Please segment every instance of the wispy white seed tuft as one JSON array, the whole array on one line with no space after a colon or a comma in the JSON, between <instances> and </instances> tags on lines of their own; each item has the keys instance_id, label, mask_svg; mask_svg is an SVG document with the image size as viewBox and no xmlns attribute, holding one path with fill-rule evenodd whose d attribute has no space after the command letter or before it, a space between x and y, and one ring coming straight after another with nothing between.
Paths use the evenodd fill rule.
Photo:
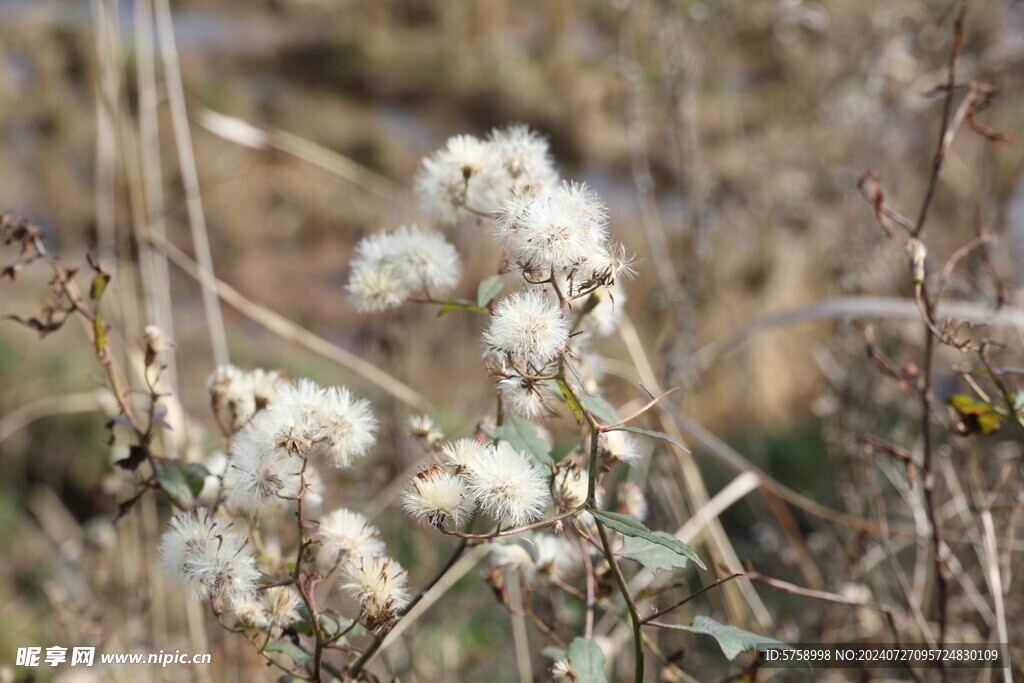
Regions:
<instances>
[{"instance_id":1,"label":"wispy white seed tuft","mask_svg":"<svg viewBox=\"0 0 1024 683\"><path fill-rule=\"evenodd\" d=\"M454 223L460 216L480 212L489 212L496 209L502 197L502 184L504 171L492 145L469 135L459 135L449 139L444 148L424 159L415 179L414 188L423 209L441 222Z\"/></svg>"},{"instance_id":2,"label":"wispy white seed tuft","mask_svg":"<svg viewBox=\"0 0 1024 683\"><path fill-rule=\"evenodd\" d=\"M403 507L414 519L427 521L434 526L441 526L450 521L454 527L458 528L461 519L468 513L472 503L465 494L461 478L450 472L440 465L435 464L416 473L411 479L402 496Z\"/></svg>"},{"instance_id":3,"label":"wispy white seed tuft","mask_svg":"<svg viewBox=\"0 0 1024 683\"><path fill-rule=\"evenodd\" d=\"M556 300L535 289L515 293L499 301L483 339L492 350L506 356L514 366L525 372L542 368L566 345L569 333L569 322L564 318Z\"/></svg>"},{"instance_id":4,"label":"wispy white seed tuft","mask_svg":"<svg viewBox=\"0 0 1024 683\"><path fill-rule=\"evenodd\" d=\"M364 617L371 628L391 622L396 618L399 610L408 603L407 583L408 579L407 574L397 562L381 554L354 558L343 566L342 587L359 601Z\"/></svg>"},{"instance_id":5,"label":"wispy white seed tuft","mask_svg":"<svg viewBox=\"0 0 1024 683\"><path fill-rule=\"evenodd\" d=\"M253 597L256 583L260 575L250 548L245 540L233 531L229 524L201 508L198 513L186 512L180 513L171 519L159 542L159 550L164 570L181 581L190 597L199 599L214 595L224 600L229 606Z\"/></svg>"},{"instance_id":6,"label":"wispy white seed tuft","mask_svg":"<svg viewBox=\"0 0 1024 683\"><path fill-rule=\"evenodd\" d=\"M223 481L226 502L229 508L251 518L261 517L280 508L287 498L297 497L301 490L303 461L301 457L281 446L281 426L278 413L268 410L259 412L243 429L237 433L232 441Z\"/></svg>"},{"instance_id":7,"label":"wispy white seed tuft","mask_svg":"<svg viewBox=\"0 0 1024 683\"><path fill-rule=\"evenodd\" d=\"M486 514L505 524L516 527L538 519L546 508L550 499L546 477L541 469L534 464L529 458L506 442L500 442L496 447L490 448L482 455L470 461L465 468L466 490Z\"/></svg>"},{"instance_id":8,"label":"wispy white seed tuft","mask_svg":"<svg viewBox=\"0 0 1024 683\"><path fill-rule=\"evenodd\" d=\"M489 446L472 438L463 438L446 444L443 448L441 454L441 460L453 468L460 469L466 468L471 463L487 454Z\"/></svg>"},{"instance_id":9,"label":"wispy white seed tuft","mask_svg":"<svg viewBox=\"0 0 1024 683\"><path fill-rule=\"evenodd\" d=\"M380 531L368 522L367 518L358 512L340 508L322 517L319 522L319 533L322 546L332 562L342 555L349 557L358 557L366 555L382 554L385 550L385 544L380 539Z\"/></svg>"}]
</instances>

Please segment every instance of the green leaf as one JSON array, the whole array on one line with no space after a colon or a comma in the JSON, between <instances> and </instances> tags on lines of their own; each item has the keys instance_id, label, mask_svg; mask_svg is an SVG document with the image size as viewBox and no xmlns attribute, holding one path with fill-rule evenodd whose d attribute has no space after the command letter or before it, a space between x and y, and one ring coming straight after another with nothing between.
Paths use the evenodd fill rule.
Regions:
<instances>
[{"instance_id":1,"label":"green leaf","mask_svg":"<svg viewBox=\"0 0 1024 683\"><path fill-rule=\"evenodd\" d=\"M702 569L707 569L693 548L668 534L657 534L630 515L587 508L589 512L608 527L627 536L641 538L664 547L695 562Z\"/></svg>"},{"instance_id":2,"label":"green leaf","mask_svg":"<svg viewBox=\"0 0 1024 683\"><path fill-rule=\"evenodd\" d=\"M567 659L567 655L566 651L554 646L547 646L541 650L541 655L556 662Z\"/></svg>"},{"instance_id":3,"label":"green leaf","mask_svg":"<svg viewBox=\"0 0 1024 683\"><path fill-rule=\"evenodd\" d=\"M959 394L948 397L946 402L962 415L967 416L973 416L977 421L977 427L986 435L997 431L1004 415L1002 411L987 403L976 400L966 395Z\"/></svg>"},{"instance_id":4,"label":"green leaf","mask_svg":"<svg viewBox=\"0 0 1024 683\"><path fill-rule=\"evenodd\" d=\"M566 402L570 408L577 422L580 423L583 418L583 412L581 407L576 399L568 387L564 380L557 380L557 384Z\"/></svg>"},{"instance_id":5,"label":"green leaf","mask_svg":"<svg viewBox=\"0 0 1024 683\"><path fill-rule=\"evenodd\" d=\"M542 437L537 426L526 420L510 413L507 417L506 423L498 427L482 427L483 431L494 441L505 440L518 450L522 451L533 457L535 461L542 465L553 463L551 455L551 444Z\"/></svg>"},{"instance_id":6,"label":"green leaf","mask_svg":"<svg viewBox=\"0 0 1024 683\"><path fill-rule=\"evenodd\" d=\"M465 310L478 313L487 314L490 312L487 308L482 307L469 300L455 298L451 298L444 303L438 313L438 317L455 310Z\"/></svg>"},{"instance_id":7,"label":"green leaf","mask_svg":"<svg viewBox=\"0 0 1024 683\"><path fill-rule=\"evenodd\" d=\"M281 652L289 656L296 666L301 666L312 660L312 656L294 644L289 642L276 641L267 644L264 650L268 652Z\"/></svg>"},{"instance_id":8,"label":"green leaf","mask_svg":"<svg viewBox=\"0 0 1024 683\"><path fill-rule=\"evenodd\" d=\"M715 638L727 658L732 660L743 651L758 649L791 649L787 644L749 632L730 625L721 624L708 617L702 616L696 616L690 626L676 625L670 625L670 630L710 636Z\"/></svg>"},{"instance_id":9,"label":"green leaf","mask_svg":"<svg viewBox=\"0 0 1024 683\"><path fill-rule=\"evenodd\" d=\"M482 308L487 307L490 302L500 293L503 287L503 278L499 275L494 275L480 281L477 292L477 305Z\"/></svg>"},{"instance_id":10,"label":"green leaf","mask_svg":"<svg viewBox=\"0 0 1024 683\"><path fill-rule=\"evenodd\" d=\"M583 404L591 414L604 424L612 424L616 423L621 419L618 414L615 408L603 398L599 396L589 394L584 391L580 391L579 396Z\"/></svg>"},{"instance_id":11,"label":"green leaf","mask_svg":"<svg viewBox=\"0 0 1024 683\"><path fill-rule=\"evenodd\" d=\"M625 431L644 435L663 440L668 442L674 445L686 453L692 453L689 449L682 444L665 433L626 425L622 425L606 431Z\"/></svg>"},{"instance_id":12,"label":"green leaf","mask_svg":"<svg viewBox=\"0 0 1024 683\"><path fill-rule=\"evenodd\" d=\"M160 487L170 496L175 499L190 504L202 490L206 477L210 474L204 465L197 463L187 463L171 460L162 460L162 473L157 475L155 479Z\"/></svg>"},{"instance_id":13,"label":"green leaf","mask_svg":"<svg viewBox=\"0 0 1024 683\"><path fill-rule=\"evenodd\" d=\"M668 549L665 544L675 540L671 535L661 531L652 531L654 535L662 539L663 543L656 543L637 536L627 536L621 549L617 553L618 555L638 562L651 570L671 570L686 567L688 559L673 550Z\"/></svg>"},{"instance_id":14,"label":"green leaf","mask_svg":"<svg viewBox=\"0 0 1024 683\"><path fill-rule=\"evenodd\" d=\"M573 670L577 674L577 683L607 683L607 678L604 671L605 658L601 649L595 641L581 638L576 638L571 644L568 651L568 658Z\"/></svg>"},{"instance_id":15,"label":"green leaf","mask_svg":"<svg viewBox=\"0 0 1024 683\"><path fill-rule=\"evenodd\" d=\"M90 299L97 302L102 296L107 285L110 281L110 275L104 272L97 272L92 279L90 289Z\"/></svg>"}]
</instances>

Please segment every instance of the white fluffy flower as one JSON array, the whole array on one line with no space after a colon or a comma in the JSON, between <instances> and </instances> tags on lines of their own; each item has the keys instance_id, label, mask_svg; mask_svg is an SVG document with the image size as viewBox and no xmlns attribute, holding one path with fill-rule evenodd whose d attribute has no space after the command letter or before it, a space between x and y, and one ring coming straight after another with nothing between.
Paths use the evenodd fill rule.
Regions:
<instances>
[{"instance_id":1,"label":"white fluffy flower","mask_svg":"<svg viewBox=\"0 0 1024 683\"><path fill-rule=\"evenodd\" d=\"M455 528L459 527L461 517L466 513L471 502L466 497L461 479L456 475L435 464L420 471L413 476L402 496L403 508L414 518L420 520L426 519L431 525L440 526L450 520Z\"/></svg>"},{"instance_id":2,"label":"white fluffy flower","mask_svg":"<svg viewBox=\"0 0 1024 683\"><path fill-rule=\"evenodd\" d=\"M471 438L463 438L446 444L442 449L441 458L447 464L456 469L464 469L472 462L486 455L489 448L486 444Z\"/></svg>"},{"instance_id":3,"label":"white fluffy flower","mask_svg":"<svg viewBox=\"0 0 1024 683\"><path fill-rule=\"evenodd\" d=\"M644 521L648 513L648 504L642 488L635 482L631 480L626 480L621 483L617 489L618 511L628 514L640 521Z\"/></svg>"},{"instance_id":4,"label":"white fluffy flower","mask_svg":"<svg viewBox=\"0 0 1024 683\"><path fill-rule=\"evenodd\" d=\"M412 295L427 292L435 296L447 294L458 282L461 275L461 261L455 248L439 233L413 225L403 226L392 232L382 232L366 237L357 244L351 265L352 271L348 290L355 305L362 311L374 311L396 306Z\"/></svg>"},{"instance_id":5,"label":"white fluffy flower","mask_svg":"<svg viewBox=\"0 0 1024 683\"><path fill-rule=\"evenodd\" d=\"M222 423L230 429L232 433L240 429L260 410L266 407L276 399L279 389L287 382L281 371L269 371L261 369L244 370L232 365L218 366L208 379L207 386L212 408Z\"/></svg>"},{"instance_id":6,"label":"white fluffy flower","mask_svg":"<svg viewBox=\"0 0 1024 683\"><path fill-rule=\"evenodd\" d=\"M267 624L271 628L281 628L300 619L299 609L300 597L297 591L291 586L276 586L263 591L263 601Z\"/></svg>"},{"instance_id":7,"label":"white fluffy flower","mask_svg":"<svg viewBox=\"0 0 1024 683\"><path fill-rule=\"evenodd\" d=\"M589 485L589 474L587 470L576 466L565 465L561 467L554 477L554 500L557 507L566 511L574 509L586 502ZM602 502L599 488L595 493L599 508Z\"/></svg>"},{"instance_id":8,"label":"white fluffy flower","mask_svg":"<svg viewBox=\"0 0 1024 683\"><path fill-rule=\"evenodd\" d=\"M550 405L556 394L552 383L546 380L539 381L523 377L514 371L505 370L503 379L497 381L498 391L511 411L520 417L529 418L552 415L554 411Z\"/></svg>"},{"instance_id":9,"label":"white fluffy flower","mask_svg":"<svg viewBox=\"0 0 1024 683\"><path fill-rule=\"evenodd\" d=\"M499 301L483 339L491 349L508 357L514 365L522 370L541 368L565 346L569 333L569 322L564 318L558 305L553 299L542 292L534 289L515 293Z\"/></svg>"},{"instance_id":10,"label":"white fluffy flower","mask_svg":"<svg viewBox=\"0 0 1024 683\"><path fill-rule=\"evenodd\" d=\"M408 603L407 582L407 574L397 562L383 555L376 555L357 557L346 563L343 569L343 580L342 587L358 600L370 628L387 623L395 619L399 610Z\"/></svg>"},{"instance_id":11,"label":"white fluffy flower","mask_svg":"<svg viewBox=\"0 0 1024 683\"><path fill-rule=\"evenodd\" d=\"M235 436L230 447L228 463L223 480L226 502L229 508L250 517L261 517L281 507L286 499L298 496L301 489L302 458L289 451L280 444L280 425L277 412L267 410L259 413Z\"/></svg>"},{"instance_id":12,"label":"white fluffy flower","mask_svg":"<svg viewBox=\"0 0 1024 683\"><path fill-rule=\"evenodd\" d=\"M553 683L575 683L578 679L578 675L567 658L554 663L550 669Z\"/></svg>"},{"instance_id":13,"label":"white fluffy flower","mask_svg":"<svg viewBox=\"0 0 1024 683\"><path fill-rule=\"evenodd\" d=\"M552 186L557 183L558 175L554 167L546 138L522 124L516 124L503 129L493 129L488 139L496 159L508 176L510 192L518 192Z\"/></svg>"},{"instance_id":14,"label":"white fluffy flower","mask_svg":"<svg viewBox=\"0 0 1024 683\"><path fill-rule=\"evenodd\" d=\"M319 445L321 450L333 460L336 467L347 467L353 458L365 455L375 442L378 422L372 413L368 401L354 397L348 389L341 387L331 387L326 391L325 398L318 416L323 432L323 439Z\"/></svg>"},{"instance_id":15,"label":"white fluffy flower","mask_svg":"<svg viewBox=\"0 0 1024 683\"><path fill-rule=\"evenodd\" d=\"M150 324L144 328L144 333L147 350L154 355L164 352L174 345L173 340L170 335L159 326Z\"/></svg>"},{"instance_id":16,"label":"white fluffy flower","mask_svg":"<svg viewBox=\"0 0 1024 683\"><path fill-rule=\"evenodd\" d=\"M610 258L606 244L608 233L607 212L598 195L585 184L564 182L551 192L537 194L528 205L522 199L514 199L505 207L499 232L499 239L504 238L511 251L511 258L522 269L535 275L534 279L546 278L553 272L575 272L581 278L608 265Z\"/></svg>"},{"instance_id":17,"label":"white fluffy flower","mask_svg":"<svg viewBox=\"0 0 1024 683\"><path fill-rule=\"evenodd\" d=\"M523 536L523 542L515 541L493 544L491 550L491 561L494 566L521 572L530 579L554 578L564 580L577 566L577 552L565 537L551 534L535 533Z\"/></svg>"},{"instance_id":18,"label":"white fluffy flower","mask_svg":"<svg viewBox=\"0 0 1024 683\"><path fill-rule=\"evenodd\" d=\"M382 554L385 550L385 544L379 538L381 532L360 513L341 508L322 517L319 522L319 531L322 547L333 562L342 552L348 557L356 557L367 555Z\"/></svg>"},{"instance_id":19,"label":"white fluffy flower","mask_svg":"<svg viewBox=\"0 0 1024 683\"><path fill-rule=\"evenodd\" d=\"M465 470L467 491L486 513L502 523L516 527L535 520L541 516L549 501L548 485L543 471L526 456L506 442L500 442L496 447L488 449L485 454L470 461Z\"/></svg>"},{"instance_id":20,"label":"white fluffy flower","mask_svg":"<svg viewBox=\"0 0 1024 683\"><path fill-rule=\"evenodd\" d=\"M409 435L423 443L428 449L432 449L444 438L444 434L435 422L427 415L409 416L406 422L406 428Z\"/></svg>"},{"instance_id":21,"label":"white fluffy flower","mask_svg":"<svg viewBox=\"0 0 1024 683\"><path fill-rule=\"evenodd\" d=\"M312 455L329 458L337 468L348 466L353 458L366 454L375 441L378 423L371 410L368 401L354 397L348 389L341 387L323 388L310 380L301 380L295 384L280 391L277 402L266 411L278 420L281 437L307 440Z\"/></svg>"},{"instance_id":22,"label":"white fluffy flower","mask_svg":"<svg viewBox=\"0 0 1024 683\"><path fill-rule=\"evenodd\" d=\"M535 566L534 558L525 547L515 540L510 542L492 544L490 553L492 564L497 567L520 571L531 572Z\"/></svg>"},{"instance_id":23,"label":"white fluffy flower","mask_svg":"<svg viewBox=\"0 0 1024 683\"><path fill-rule=\"evenodd\" d=\"M640 459L641 455L639 448L634 438L627 432L618 430L601 433L599 440L599 447L608 459L613 462L619 460L629 463L634 464Z\"/></svg>"},{"instance_id":24,"label":"white fluffy flower","mask_svg":"<svg viewBox=\"0 0 1024 683\"><path fill-rule=\"evenodd\" d=\"M220 597L229 605L252 598L255 592L255 583L260 575L250 548L245 540L235 533L228 524L203 509L198 513L180 513L170 520L169 527L161 536L159 550L164 568L170 574L179 578L192 598L203 598L212 594Z\"/></svg>"},{"instance_id":25,"label":"white fluffy flower","mask_svg":"<svg viewBox=\"0 0 1024 683\"><path fill-rule=\"evenodd\" d=\"M398 306L403 303L409 292L399 275L389 268L371 267L366 266L360 267L353 266L353 270L346 288L349 293L350 299L357 310L364 313L381 311Z\"/></svg>"},{"instance_id":26,"label":"white fluffy flower","mask_svg":"<svg viewBox=\"0 0 1024 683\"><path fill-rule=\"evenodd\" d=\"M415 180L415 191L424 210L442 222L454 223L466 208L476 212L489 212L495 210L502 197L500 188L504 171L496 154L494 146L469 135L461 135L450 138L443 149L424 159Z\"/></svg>"},{"instance_id":27,"label":"white fluffy flower","mask_svg":"<svg viewBox=\"0 0 1024 683\"><path fill-rule=\"evenodd\" d=\"M538 575L563 580L576 568L578 555L569 541L564 536L536 533L532 538L536 551L535 571Z\"/></svg>"}]
</instances>

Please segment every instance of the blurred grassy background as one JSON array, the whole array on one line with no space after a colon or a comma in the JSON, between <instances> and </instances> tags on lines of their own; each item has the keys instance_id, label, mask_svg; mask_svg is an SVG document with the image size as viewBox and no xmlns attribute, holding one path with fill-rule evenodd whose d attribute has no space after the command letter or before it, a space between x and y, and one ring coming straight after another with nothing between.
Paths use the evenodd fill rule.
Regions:
<instances>
[{"instance_id":1,"label":"blurred grassy background","mask_svg":"<svg viewBox=\"0 0 1024 683\"><path fill-rule=\"evenodd\" d=\"M548 135L564 176L589 182L607 199L616 235L643 259L638 280L626 284L629 312L665 385L684 387L683 409L788 485L830 505L858 506L851 435L865 429L897 434L908 425L879 415L911 400L870 374L859 334L846 323L799 325L759 336L737 353L696 368L694 354L764 314L835 296L910 294L901 245L885 240L854 186L865 169L877 169L894 207L910 213L923 195L939 120L939 100L922 94L943 80L950 33L947 2L667 1L482 0L474 3L386 0L195 1L173 3L187 104L307 138L406 188L420 159L452 135L523 121ZM2 433L0 491L0 610L0 661L9 662L16 646L101 638L107 651L140 637L162 649L186 628L175 604L154 617L149 567L131 567L126 552L150 555L158 509L110 527L93 523L116 508L101 420L86 412L97 368L74 325L40 343L25 329L0 325L0 415L22 410ZM435 325L433 310L408 306L384 316L359 316L343 299L352 244L369 231L424 219L404 190L380 197L283 152L245 148L215 135L193 120L192 131L216 274L245 295L384 369L430 398L434 417L455 437L468 433L493 394L478 357L479 319L454 313ZM97 10L113 8L123 45L117 126L134 126L137 107L132 2L0 0L0 205L44 226L52 249L74 263L97 242ZM984 225L1002 240L994 256L1018 305L1024 244L1024 156L1018 143L996 147L963 133L950 156L930 224L940 258ZM372 396L388 428L372 460L336 477L337 504L359 508L420 457L395 429L409 412L361 380L224 307L232 361L358 387ZM509 639L477 577L472 574L426 618L431 627L392 649L391 664L418 680L507 680L493 648ZM962 60L963 75L996 83L1001 94L985 123L1015 136L1024 117L1024 11L1018 1L973 3ZM202 428L204 450L218 443L203 388L214 363L197 283L172 266L170 272L181 401ZM748 498L722 516L739 554L796 577L762 503ZM159 128L169 239L192 253L169 112L160 89ZM446 545L388 513L380 522L416 584L437 565ZM466 262L463 291L493 270L498 256L488 237L464 229L452 235ZM45 274L25 272L17 285L0 287L0 311L28 314L45 295ZM119 170L113 189L119 255L131 256L132 187ZM958 297L992 300L971 261L952 291ZM779 618L790 634L820 622L820 604ZM838 538L814 520L799 518L826 558ZM699 460L713 493L732 476L717 463ZM139 344L132 313L113 316L124 343ZM611 394L619 403L639 396L631 381L612 380ZM257 661L214 634L216 648L257 668ZM215 655L216 679L252 680L253 673L229 672ZM916 338L916 327L892 323L891 339ZM601 350L611 359L629 359L614 337Z\"/></svg>"}]
</instances>

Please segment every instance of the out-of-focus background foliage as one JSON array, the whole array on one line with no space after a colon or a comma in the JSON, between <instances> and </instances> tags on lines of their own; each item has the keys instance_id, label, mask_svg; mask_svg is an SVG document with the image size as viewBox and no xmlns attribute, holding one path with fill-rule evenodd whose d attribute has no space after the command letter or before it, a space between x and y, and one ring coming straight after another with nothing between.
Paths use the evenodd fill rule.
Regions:
<instances>
[{"instance_id":1,"label":"out-of-focus background foliage","mask_svg":"<svg viewBox=\"0 0 1024 683\"><path fill-rule=\"evenodd\" d=\"M591 183L608 202L614 232L642 260L625 307L662 385L682 387L682 409L778 479L817 500L870 517L853 435L870 430L896 439L913 433L913 398L869 368L860 333L845 319L788 326L757 335L733 354L715 355L712 348L763 315L834 297L911 294L901 243L886 240L855 186L863 171L876 169L895 208L912 213L925 192L942 100L924 94L944 80L951 33L948 1L662 1L196 0L172 5L202 198L216 275L243 295L377 365L425 395L450 436L467 435L494 398L480 358L478 317L409 306L385 315L359 316L345 300L346 264L354 243L369 231L424 220L407 189L420 159L453 135L523 121L549 136L562 175ZM0 332L0 659L7 667L17 646L98 643L102 650L194 649L206 639L152 565L155 532L167 510L149 505L112 527L107 520L124 494L110 472L111 450L95 407L98 369L77 323L41 342L29 331L5 321ZM114 286L132 292L133 223L139 219L137 42L133 1L0 0L0 205L43 226L50 249L76 264L115 225ZM935 258L944 258L982 226L1001 240L993 255L1013 304L1020 305L1024 251L1024 155L1018 142L996 146L963 132L949 157L929 224ZM509 680L509 624L473 571L386 655L403 680ZM421 458L397 428L410 410L350 373L223 306L232 362L350 385L371 396L387 427L373 456L332 480L328 505L374 506L395 478ZM796 553L763 499L754 495L725 512L721 520L737 552L767 572L804 584L818 572L829 590L867 590L878 601L896 600L894 589L846 575L868 540L795 510L805 554ZM1024 116L1024 4L994 0L971 4L961 64L962 75L995 83L1000 95L984 122L1018 138ZM217 448L218 436L206 406L205 379L214 366L198 283L173 265L169 269L180 401L193 417L200 451ZM872 628L847 612L758 588L779 635L810 640ZM157 121L167 237L193 254L179 164L161 70ZM246 147L226 138L246 129L209 111L296 136L358 163L356 183L286 151ZM392 501L378 520L416 586L434 571L450 544L408 523ZM109 670L96 679L210 676L216 681L270 678L244 644L211 629L213 668L189 673ZM659 451L649 470L659 529L686 519L689 504L670 455ZM465 294L498 263L490 238L464 226L451 234L466 263ZM667 636L661 644L701 680L726 673L712 642ZM0 288L0 311L30 315L46 295L45 272L25 272ZM614 336L604 344L611 396L621 403L641 397L625 343ZM969 260L949 296L992 303L979 263ZM138 353L144 316L126 306L110 315L119 341ZM912 358L897 341L920 342L919 322L885 322L882 339L901 362ZM700 608L756 629L759 620L712 593ZM712 494L734 474L698 451L697 461ZM958 390L951 355L939 354L939 399ZM984 622L967 619L963 640L988 636ZM996 454L1015 447L996 436L985 443ZM106 109L97 99L105 86L115 95ZM1008 606L1012 618L1024 619L1019 598Z\"/></svg>"}]
</instances>

